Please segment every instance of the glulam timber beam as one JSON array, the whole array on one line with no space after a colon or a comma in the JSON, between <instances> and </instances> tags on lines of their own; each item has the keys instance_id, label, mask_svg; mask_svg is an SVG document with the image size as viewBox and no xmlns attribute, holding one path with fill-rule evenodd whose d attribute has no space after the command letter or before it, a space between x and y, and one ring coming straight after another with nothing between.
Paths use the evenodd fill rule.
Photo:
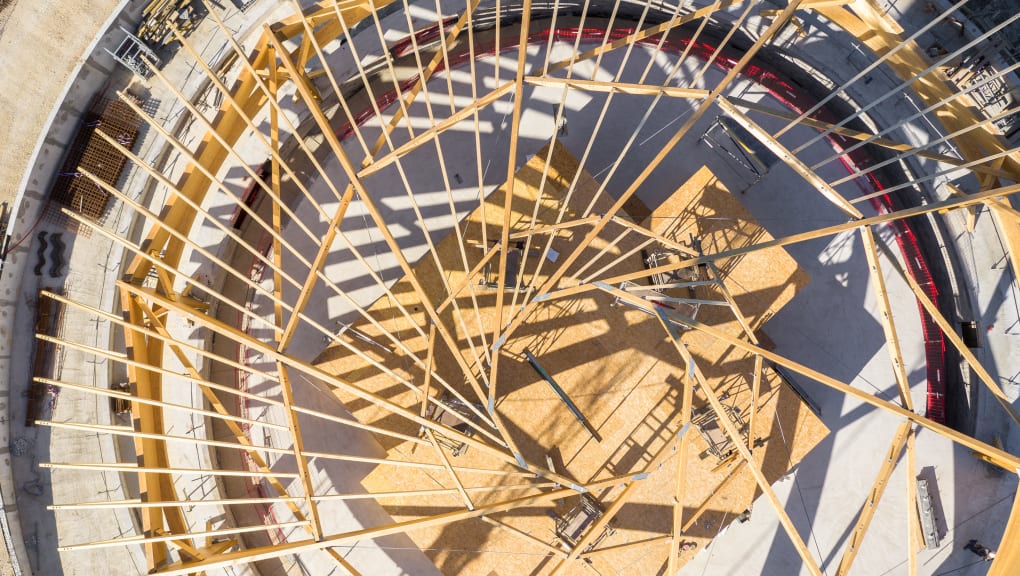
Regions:
<instances>
[{"instance_id":1,"label":"glulam timber beam","mask_svg":"<svg viewBox=\"0 0 1020 576\"><path fill-rule=\"evenodd\" d=\"M855 219L862 218L863 214L852 205L824 180L813 171L767 131L752 120L724 97L718 97L717 104L725 113L739 124L795 172L844 213Z\"/></svg>"},{"instance_id":2,"label":"glulam timber beam","mask_svg":"<svg viewBox=\"0 0 1020 576\"><path fill-rule=\"evenodd\" d=\"M697 257L682 259L674 263L603 279L605 283L614 285L627 281L634 281L658 274L662 274L707 263L744 255L769 248L786 246L814 239L833 235L867 226L873 226L939 211L962 209L985 202L986 199L999 196L1005 197L1020 192L1020 185L1015 184L970 194L963 198L954 198L881 214L770 240ZM564 288L535 297L535 302L573 296L598 289L592 284L583 284Z\"/></svg>"},{"instance_id":3,"label":"glulam timber beam","mask_svg":"<svg viewBox=\"0 0 1020 576\"><path fill-rule=\"evenodd\" d=\"M834 124L811 118L800 119L797 114L741 98L731 96L727 99L735 106L777 118L792 121L796 120L798 124L818 129L829 130L838 135L860 141L871 140L871 144L900 152L916 151L916 156L956 166L964 165L966 161L956 157L918 149L914 146L842 126L838 127ZM987 175L992 175L1010 179L1013 175L1000 169L978 165L968 168L972 171Z\"/></svg>"},{"instance_id":4,"label":"glulam timber beam","mask_svg":"<svg viewBox=\"0 0 1020 576\"><path fill-rule=\"evenodd\" d=\"M690 439L689 429L691 425L691 417L693 402L694 379L692 366L684 366L683 390L681 405L681 418L682 426L676 455L677 461L677 469L674 492L674 500L672 512L672 527L668 561L668 574L676 574L679 568L677 564L680 550L681 536L683 532L683 515L688 467L687 461Z\"/></svg>"},{"instance_id":5,"label":"glulam timber beam","mask_svg":"<svg viewBox=\"0 0 1020 576\"><path fill-rule=\"evenodd\" d=\"M612 42L604 43L600 46L572 57L552 64L546 70L546 75L565 69L571 68L577 63L595 58L617 49L637 44L643 40L662 34L690 22L711 17L714 13L742 3L743 0L717 0L713 4L677 18L672 21L652 26L626 36Z\"/></svg>"},{"instance_id":6,"label":"glulam timber beam","mask_svg":"<svg viewBox=\"0 0 1020 576\"><path fill-rule=\"evenodd\" d=\"M540 76L526 76L523 81L530 85L548 87L561 87L566 86L570 88L589 92L614 93L637 95L662 95L675 98L704 99L709 95L709 90L703 89L651 85L610 81L602 81Z\"/></svg>"},{"instance_id":7,"label":"glulam timber beam","mask_svg":"<svg viewBox=\"0 0 1020 576\"><path fill-rule=\"evenodd\" d=\"M893 415L907 419L981 455L984 460L1008 471L1013 472L1020 469L1020 457L1014 455L945 426L892 403L872 395L790 359L730 335L697 320L672 311L666 311L669 317L718 340L750 353L760 355L765 359L844 394L853 397ZM603 284L600 289L633 300L627 293ZM635 302L639 305L643 302L639 299Z\"/></svg>"},{"instance_id":8,"label":"glulam timber beam","mask_svg":"<svg viewBox=\"0 0 1020 576\"><path fill-rule=\"evenodd\" d=\"M729 418L721 417L717 420L751 473L760 489L775 511L784 530L803 561L804 565L813 576L822 576L822 572L800 535L775 492L748 448L742 441L742 437ZM662 309L656 306L656 316L669 336L669 340L690 370L693 379L697 381L703 394L717 415L727 414L716 393L706 379L686 346L680 341L680 337ZM622 291L617 290L613 293L618 296L623 295L630 301L641 299Z\"/></svg>"},{"instance_id":9,"label":"glulam timber beam","mask_svg":"<svg viewBox=\"0 0 1020 576\"><path fill-rule=\"evenodd\" d=\"M851 531L847 545L836 572L836 576L847 576L854 560L859 552L865 536L886 488L889 479L901 455L911 433L911 421L903 421L898 428L883 461L875 481L859 514L857 521ZM913 481L908 476L908 482Z\"/></svg>"},{"instance_id":10,"label":"glulam timber beam","mask_svg":"<svg viewBox=\"0 0 1020 576\"><path fill-rule=\"evenodd\" d=\"M493 339L497 344L511 335L535 309L537 301L553 289L590 244L595 240L616 215L694 126L711 108L759 51L783 26L794 14L802 0L791 0L781 15L772 22L729 70L716 86L662 147L604 215L581 241L578 247L563 260L538 291L534 298L524 306L522 310L513 315L509 325Z\"/></svg>"},{"instance_id":11,"label":"glulam timber beam","mask_svg":"<svg viewBox=\"0 0 1020 576\"><path fill-rule=\"evenodd\" d=\"M871 278L873 290L878 304L880 319L884 332L887 348L893 368L901 402L906 409L913 410L913 406L908 379L890 303L884 276L879 263L875 237L870 227L861 227L860 231Z\"/></svg>"},{"instance_id":12,"label":"glulam timber beam","mask_svg":"<svg viewBox=\"0 0 1020 576\"><path fill-rule=\"evenodd\" d=\"M997 382L980 362L961 337L918 283L900 264L886 245L878 244L879 249L884 253L890 266L907 284L929 316L940 328L947 340L949 340L979 378L996 401L1013 421L1015 425L1020 426L1020 415L1013 407L1011 402L999 386Z\"/></svg>"},{"instance_id":13,"label":"glulam timber beam","mask_svg":"<svg viewBox=\"0 0 1020 576\"><path fill-rule=\"evenodd\" d=\"M577 493L573 488L562 488L538 494L526 496L478 507L474 510L461 510L329 536L318 542L306 541L259 547L227 553L198 562L185 563L180 566L154 572L165 576L181 576L199 571L238 565L310 551L339 546L359 541L395 534L402 534L416 529L447 525L451 523L519 508L540 505ZM578 486L588 492L602 488L618 485L628 485L635 482L640 482L642 478L629 475L608 478Z\"/></svg>"}]
</instances>

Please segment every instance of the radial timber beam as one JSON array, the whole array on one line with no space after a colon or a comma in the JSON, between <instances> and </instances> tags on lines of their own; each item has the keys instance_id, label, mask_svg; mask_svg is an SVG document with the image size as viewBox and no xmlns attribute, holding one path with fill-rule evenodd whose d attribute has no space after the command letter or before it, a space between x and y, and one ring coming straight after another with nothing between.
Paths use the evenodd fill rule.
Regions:
<instances>
[{"instance_id":1,"label":"radial timber beam","mask_svg":"<svg viewBox=\"0 0 1020 576\"><path fill-rule=\"evenodd\" d=\"M850 533L848 542L841 560L836 572L837 576L844 576L848 574L854 560L860 549L869 526L884 492L889 479L912 432L912 425L910 421L903 421L897 429L872 488L859 514L857 522ZM912 477L908 474L907 481L912 482Z\"/></svg>"}]
</instances>

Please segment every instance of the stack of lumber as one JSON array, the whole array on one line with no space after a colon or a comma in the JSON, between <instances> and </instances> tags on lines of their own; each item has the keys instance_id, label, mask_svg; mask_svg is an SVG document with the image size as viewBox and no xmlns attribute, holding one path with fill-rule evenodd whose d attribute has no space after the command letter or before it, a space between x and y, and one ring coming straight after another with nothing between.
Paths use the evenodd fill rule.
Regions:
<instances>
[{"instance_id":1,"label":"stack of lumber","mask_svg":"<svg viewBox=\"0 0 1020 576\"><path fill-rule=\"evenodd\" d=\"M172 27L176 26L182 34L187 35L196 25L195 11L190 0L152 0L142 12L143 19L137 30L136 36L152 47L157 49L173 41Z\"/></svg>"}]
</instances>

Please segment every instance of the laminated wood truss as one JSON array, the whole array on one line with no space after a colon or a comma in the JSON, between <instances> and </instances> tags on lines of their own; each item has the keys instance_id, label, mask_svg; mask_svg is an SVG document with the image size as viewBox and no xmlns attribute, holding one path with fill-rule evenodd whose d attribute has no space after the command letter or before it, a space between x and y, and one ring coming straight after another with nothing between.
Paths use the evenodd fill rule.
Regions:
<instances>
[{"instance_id":1,"label":"laminated wood truss","mask_svg":"<svg viewBox=\"0 0 1020 576\"><path fill-rule=\"evenodd\" d=\"M141 520L138 536L65 546L66 551L125 545L143 545L151 574L188 574L320 551L350 574L371 573L373 567L353 565L340 551L358 542L478 520L548 557L550 573L583 573L585 562L638 549L656 551L673 574L682 561L683 536L702 511L685 492L694 402L725 415L724 396L683 340L696 337L721 342L745 354L754 368L749 384L749 434L727 417L715 418L729 442L730 477L754 478L752 488L766 497L810 574L820 574L819 561L785 511L763 467L758 408L765 400L767 366L778 366L869 404L901 422L846 547L837 573L847 573L902 451L913 461L913 434L922 427L964 446L992 465L1016 474L1020 458L920 414L913 404L898 335L885 285L886 270L901 274L925 310L1017 426L1020 420L996 381L979 363L922 287L880 240L885 227L920 215L945 215L987 206L1017 256L1017 217L1004 198L1020 191L1018 158L993 129L978 119L911 38L904 38L871 1L790 0L740 52L712 51L708 62L735 54L720 80L706 87L702 71L679 87L672 72L664 83L595 79L591 71L615 50L628 55L638 44L658 51L682 25L696 35L672 56L680 69L712 15L726 9L733 34L762 4L723 0L695 10L679 3L653 24L642 19L629 32L563 35L573 54L559 61L535 60L528 47L553 42L559 3L533 6L531 0L494 10L469 0L458 14L436 13L431 27L413 21L407 1L325 1L265 27L247 51L211 8L209 14L235 63L229 78L202 58L180 31L170 31L222 99L216 114L205 113L155 66L152 80L176 95L204 136L189 145L124 94L121 100L188 165L176 178L142 160L115 136L96 133L167 193L165 204L151 209L83 165L81 174L145 221L147 234L137 245L70 209L68 216L121 246L130 258L116 289L121 309L112 314L48 291L41 296L117 325L124 348L104 350L42 333L38 339L87 352L126 366L131 390L98 389L39 376L38 382L131 402L131 426L99 422L39 422L54 427L130 438L137 456L129 462L50 462L48 467L115 471L136 476L139 498L114 502L57 502L54 510L133 509ZM676 374L673 416L662 424L665 441L646 447L637 466L580 480L523 445L499 403L516 386L508 371L521 357L510 348L515 336L540 334L543 315L560 302L586 295L626 304L655 319L659 342L667 342ZM724 271L736 259L844 232L857 232L863 241L900 400L888 401L773 352L759 340L756 321L741 311ZM631 219L638 192L706 114L724 114L844 215L848 221L711 252ZM824 106L793 113L737 98L729 91L758 54L810 10L857 37L938 115L962 157L899 143L815 113ZM641 171L613 198L600 186L586 207L541 217L545 182L555 180L556 134L548 147L533 205L521 207L514 191L527 183L518 140L532 87L593 93L643 95L650 109L663 99L686 99L693 109ZM847 198L778 137L805 126L815 139L843 137L847 150L861 141L889 149L901 160L917 154L978 175L981 189L865 216L857 207L863 198ZM442 144L447 131L482 132L481 112L499 102L505 106L509 138L501 196L481 187L469 212L480 211L481 227L453 226L450 244L434 244L415 202L414 160L425 156L440 167L452 217L458 221ZM445 481L435 489L402 489L367 494L327 492L310 469L313 458L428 473ZM323 507L337 499L455 497L457 507L339 533L325 528ZM655 476L667 475L673 504L665 534L624 545L604 536L633 496ZM568 546L520 529L500 514L551 506L582 494L588 498L613 490ZM406 403L302 355L294 345L301 329L311 330L342 354L417 400ZM309 425L358 429L387 446L401 443L416 449L413 458L312 449L303 441ZM374 186L383 172L402 182L428 246L425 255L408 253ZM387 312L380 315L353 301L327 267L341 243L371 275ZM187 511L196 506L278 508L281 519L212 528L189 521ZM388 415L372 421L310 409L294 392L298 381ZM401 284L387 282L349 240L344 223L355 218L370 223ZM338 330L307 311L316 289L351 303L359 320ZM175 456L182 446L234 452L238 464L186 469ZM246 295L229 294L184 272L186 259L198 254ZM184 495L174 480L187 474L222 478L220 497L201 501ZM248 270L191 234L198 225L214 229L253 265ZM212 423L205 438L172 433L166 418L183 410ZM362 34L385 44L383 19L406 32L405 44L381 54L368 53ZM275 393L261 394L216 380L209 365L264 383ZM241 170L263 200L250 203L222 175L231 167ZM728 333L689 311L722 308L740 331ZM671 255L637 270L616 264L645 248ZM1019 569L1020 547L1002 552L989 573L1003 575ZM187 406L166 398L170 384L200 391L203 401ZM211 211L207 200L214 195L247 221L237 227ZM476 82L476 60L496 53L496 78ZM452 69L470 74L471 98L453 97ZM328 64L338 41L352 56L346 77ZM270 160L259 170L240 145L260 145ZM252 430L289 437L281 448L255 442ZM317 248L311 254L284 232L287 227L307 236ZM230 481L259 488L248 496L231 496ZM580 167L563 186L569 199L583 178ZM182 335L182 325L207 335L205 347ZM660 294L643 288L655 278L673 278ZM787 122L777 134L758 125L767 117ZM917 535L904 533L914 574ZM475 146L479 176L492 152ZM1014 508L1007 533L1020 531L1020 508ZM573 7L572 23L583 29L588 14ZM312 185L325 187L328 203L314 197ZM459 462L464 453L481 458L482 466ZM646 122L637 113L631 143ZM264 412L238 411L250 402ZM676 279L686 269L701 275Z\"/></svg>"}]
</instances>

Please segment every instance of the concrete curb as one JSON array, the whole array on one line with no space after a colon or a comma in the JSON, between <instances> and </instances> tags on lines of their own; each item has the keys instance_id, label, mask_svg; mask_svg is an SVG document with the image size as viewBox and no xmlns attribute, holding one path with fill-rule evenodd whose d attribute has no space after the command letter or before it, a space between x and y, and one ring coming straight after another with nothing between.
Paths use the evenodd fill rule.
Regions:
<instances>
[{"instance_id":1,"label":"concrete curb","mask_svg":"<svg viewBox=\"0 0 1020 576\"><path fill-rule=\"evenodd\" d=\"M69 95L77 88L88 86L95 92L106 80L86 68L99 54L105 56L99 45L130 4L130 0L121 0L110 16L103 24L75 67L42 129L13 203L7 237L9 242L13 240L16 232L21 232L26 239L31 233L31 228L43 214L45 193L56 167L63 158L62 150L73 135L73 124L81 112L70 109L68 105ZM28 261L28 245L22 245L9 252L0 266L0 296L7 309L0 315L0 395L7 397L7 403L0 403L0 408L7 408L8 416L2 420L0 432L5 446L11 443L10 402L16 400L11 396L12 382L11 371L15 321L21 299L22 275ZM9 455L5 455L0 471L0 527L15 575L32 574L17 506L17 492ZM51 133L56 124L71 125L63 130L62 138L55 138Z\"/></svg>"}]
</instances>

